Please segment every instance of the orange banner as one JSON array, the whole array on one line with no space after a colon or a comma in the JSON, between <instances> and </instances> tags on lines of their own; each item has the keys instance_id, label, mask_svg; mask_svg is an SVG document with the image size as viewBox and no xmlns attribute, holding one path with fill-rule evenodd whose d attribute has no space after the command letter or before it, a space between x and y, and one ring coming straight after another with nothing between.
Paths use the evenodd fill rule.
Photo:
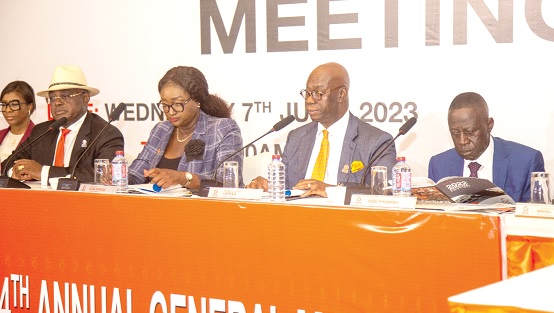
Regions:
<instances>
[{"instance_id":1,"label":"orange banner","mask_svg":"<svg viewBox=\"0 0 554 313\"><path fill-rule=\"evenodd\" d=\"M502 278L500 219L494 216L399 210L377 210L229 201L166 198L135 195L114 195L42 190L2 190L0 229L0 308L15 311L80 313L107 312L221 312L254 313L411 312L448 312L447 297L498 281Z\"/></svg>"}]
</instances>

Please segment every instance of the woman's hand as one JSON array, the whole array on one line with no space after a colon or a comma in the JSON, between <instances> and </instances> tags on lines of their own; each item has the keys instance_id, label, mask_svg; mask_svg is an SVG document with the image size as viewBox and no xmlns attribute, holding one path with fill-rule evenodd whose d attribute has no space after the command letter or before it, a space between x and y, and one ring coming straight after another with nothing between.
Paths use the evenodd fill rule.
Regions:
<instances>
[{"instance_id":1,"label":"woman's hand","mask_svg":"<svg viewBox=\"0 0 554 313\"><path fill-rule=\"evenodd\" d=\"M149 170L144 170L144 176L151 178L151 183L155 184L163 188L167 188L171 186L177 185L184 184L186 179L185 177L185 173L179 171L167 169L154 168Z\"/></svg>"}]
</instances>

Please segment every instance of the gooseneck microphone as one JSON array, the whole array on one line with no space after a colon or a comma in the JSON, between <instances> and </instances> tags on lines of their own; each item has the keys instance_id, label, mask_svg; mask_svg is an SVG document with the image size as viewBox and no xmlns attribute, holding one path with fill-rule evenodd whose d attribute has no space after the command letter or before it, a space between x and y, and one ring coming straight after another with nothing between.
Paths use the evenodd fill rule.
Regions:
<instances>
[{"instance_id":1,"label":"gooseneck microphone","mask_svg":"<svg viewBox=\"0 0 554 313\"><path fill-rule=\"evenodd\" d=\"M401 126L397 135L377 154L369 161L362 177L361 182L361 186L365 185L365 180L373 163L390 147L399 136L404 135L414 126L417 121L416 117L412 117Z\"/></svg>"},{"instance_id":2,"label":"gooseneck microphone","mask_svg":"<svg viewBox=\"0 0 554 313\"><path fill-rule=\"evenodd\" d=\"M247 147L251 145L259 140L269 134L280 130L292 123L295 119L293 115L290 115L278 122L267 132L254 140L240 149L234 152L220 162L215 169L212 175L212 179L206 179L201 181L199 189L198 195L202 197L206 197L209 191L209 187L213 187L222 186L222 184L216 180L218 170L224 162L228 160L242 151Z\"/></svg>"},{"instance_id":3,"label":"gooseneck microphone","mask_svg":"<svg viewBox=\"0 0 554 313\"><path fill-rule=\"evenodd\" d=\"M365 194L371 194L371 187L365 186L365 180L367 176L372 164L392 145L399 136L407 133L414 125L417 121L416 117L412 117L401 126L398 133L394 138L369 161L365 170L362 178L360 184L346 183L342 183L346 188L346 194L344 202L345 206L350 204L352 194L358 193Z\"/></svg>"},{"instance_id":4,"label":"gooseneck microphone","mask_svg":"<svg viewBox=\"0 0 554 313\"><path fill-rule=\"evenodd\" d=\"M58 190L66 190L77 191L80 185L80 181L74 176L77 167L80 161L83 157L91 148L94 144L100 137L107 127L115 120L117 120L126 107L125 103L121 102L112 112L108 117L108 121L92 141L79 156L76 161L74 165L69 178L61 178L58 183Z\"/></svg>"},{"instance_id":5,"label":"gooseneck microphone","mask_svg":"<svg viewBox=\"0 0 554 313\"><path fill-rule=\"evenodd\" d=\"M0 188L21 188L30 189L30 186L18 180L6 176L6 173L9 166L9 161L17 155L22 151L27 148L50 132L58 129L62 126L67 123L67 117L63 117L50 124L47 130L37 137L18 149L13 151L11 155L6 159L5 166L2 170L2 174L0 178Z\"/></svg>"}]
</instances>

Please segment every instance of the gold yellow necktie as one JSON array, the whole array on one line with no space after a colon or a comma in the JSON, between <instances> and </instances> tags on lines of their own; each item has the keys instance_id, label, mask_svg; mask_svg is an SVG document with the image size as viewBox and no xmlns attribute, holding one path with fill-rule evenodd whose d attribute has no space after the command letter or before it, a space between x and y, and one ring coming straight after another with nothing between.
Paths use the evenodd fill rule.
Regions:
<instances>
[{"instance_id":1,"label":"gold yellow necktie","mask_svg":"<svg viewBox=\"0 0 554 313\"><path fill-rule=\"evenodd\" d=\"M315 164L314 167L311 178L316 180L323 181L325 177L327 162L329 154L329 150L328 131L323 129L323 138L321 144L320 151Z\"/></svg>"}]
</instances>

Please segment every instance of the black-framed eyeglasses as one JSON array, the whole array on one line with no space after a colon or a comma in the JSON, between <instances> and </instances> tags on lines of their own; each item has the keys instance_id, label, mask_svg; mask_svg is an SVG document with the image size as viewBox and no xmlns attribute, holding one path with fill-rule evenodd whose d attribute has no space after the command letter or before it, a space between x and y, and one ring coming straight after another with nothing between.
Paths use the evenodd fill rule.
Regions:
<instances>
[{"instance_id":1,"label":"black-framed eyeglasses","mask_svg":"<svg viewBox=\"0 0 554 313\"><path fill-rule=\"evenodd\" d=\"M157 104L160 109L164 111L162 112L168 113L172 108L174 111L175 112L183 112L184 110L185 105L191 100L192 100L192 97L189 97L188 99L183 102L175 102L170 105L164 103L160 100L161 101Z\"/></svg>"},{"instance_id":2,"label":"black-framed eyeglasses","mask_svg":"<svg viewBox=\"0 0 554 313\"><path fill-rule=\"evenodd\" d=\"M325 91L325 92L317 90L309 91L307 89L303 89L300 91L300 95L305 99L307 100L310 95L311 95L314 100L317 101L321 100L324 95L340 88L345 87L342 85L335 88Z\"/></svg>"},{"instance_id":3,"label":"black-framed eyeglasses","mask_svg":"<svg viewBox=\"0 0 554 313\"><path fill-rule=\"evenodd\" d=\"M71 99L72 98L79 95L86 94L84 93L86 92L82 91L74 94L63 94L59 96L51 96L49 95L46 99L47 103L52 104L50 103L54 103L58 98L61 102L65 103Z\"/></svg>"},{"instance_id":4,"label":"black-framed eyeglasses","mask_svg":"<svg viewBox=\"0 0 554 313\"><path fill-rule=\"evenodd\" d=\"M17 111L21 109L21 105L24 104L30 104L28 103L22 103L18 100L12 100L7 103L5 102L0 102L1 113L6 111L8 107L13 111Z\"/></svg>"}]
</instances>

